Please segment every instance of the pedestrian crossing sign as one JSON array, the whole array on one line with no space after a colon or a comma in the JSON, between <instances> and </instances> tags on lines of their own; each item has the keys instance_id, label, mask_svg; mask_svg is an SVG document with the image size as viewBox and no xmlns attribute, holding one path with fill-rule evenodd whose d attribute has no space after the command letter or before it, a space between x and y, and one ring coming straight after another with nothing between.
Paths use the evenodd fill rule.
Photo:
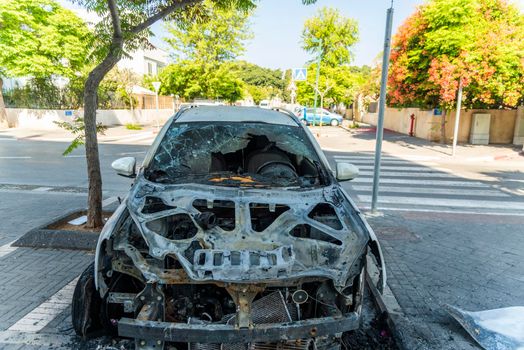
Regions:
<instances>
[{"instance_id":1,"label":"pedestrian crossing sign","mask_svg":"<svg viewBox=\"0 0 524 350\"><path fill-rule=\"evenodd\" d=\"M297 68L293 69L293 80L296 81L306 81L307 79L307 69L305 68Z\"/></svg>"}]
</instances>

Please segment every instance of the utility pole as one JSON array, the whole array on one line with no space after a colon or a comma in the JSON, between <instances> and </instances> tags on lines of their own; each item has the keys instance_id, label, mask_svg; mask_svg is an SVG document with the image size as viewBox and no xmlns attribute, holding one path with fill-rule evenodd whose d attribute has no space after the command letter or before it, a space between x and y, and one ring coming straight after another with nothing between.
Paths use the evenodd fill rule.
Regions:
<instances>
[{"instance_id":1,"label":"utility pole","mask_svg":"<svg viewBox=\"0 0 524 350\"><path fill-rule=\"evenodd\" d=\"M455 121L454 132L453 141L452 152L452 156L455 156L456 149L458 138L458 134L460 115L461 106L462 94L462 78L459 78L459 84L457 96L457 101L456 112Z\"/></svg>"},{"instance_id":2,"label":"utility pole","mask_svg":"<svg viewBox=\"0 0 524 350\"><path fill-rule=\"evenodd\" d=\"M376 143L375 156L373 180L373 188L371 209L373 213L377 213L377 204L379 185L381 158L381 154L383 134L384 117L385 111L387 77L388 75L389 62L391 43L392 24L393 14L393 0L391 2L391 6L387 11L387 17L384 44L381 83L380 87L379 110L376 134Z\"/></svg>"},{"instance_id":3,"label":"utility pole","mask_svg":"<svg viewBox=\"0 0 524 350\"><path fill-rule=\"evenodd\" d=\"M317 63L316 78L315 82L314 109L314 113L313 124L314 126L316 121L317 115L317 100L318 88L320 71L320 67L322 56L323 51L322 46L322 39L313 40L319 44L319 53ZM320 119L320 126L322 123L322 119Z\"/></svg>"}]
</instances>

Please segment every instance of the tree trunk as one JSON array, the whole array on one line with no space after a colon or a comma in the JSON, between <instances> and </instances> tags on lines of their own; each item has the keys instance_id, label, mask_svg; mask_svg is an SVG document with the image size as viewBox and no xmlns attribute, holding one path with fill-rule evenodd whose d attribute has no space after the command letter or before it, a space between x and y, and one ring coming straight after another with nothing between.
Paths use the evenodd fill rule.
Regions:
<instances>
[{"instance_id":1,"label":"tree trunk","mask_svg":"<svg viewBox=\"0 0 524 350\"><path fill-rule=\"evenodd\" d=\"M2 91L3 85L3 81L1 77L0 78L0 129L7 128L8 128L8 125L7 114L4 102Z\"/></svg>"},{"instance_id":2,"label":"tree trunk","mask_svg":"<svg viewBox=\"0 0 524 350\"><path fill-rule=\"evenodd\" d=\"M87 227L91 228L95 228L103 226L102 211L102 181L100 169L96 124L97 96L97 91L100 83L104 77L116 64L119 60L122 54L123 42L122 38L114 37L109 53L101 63L93 69L86 80L84 92L84 111L85 133L85 146L89 187L88 194Z\"/></svg>"}]
</instances>

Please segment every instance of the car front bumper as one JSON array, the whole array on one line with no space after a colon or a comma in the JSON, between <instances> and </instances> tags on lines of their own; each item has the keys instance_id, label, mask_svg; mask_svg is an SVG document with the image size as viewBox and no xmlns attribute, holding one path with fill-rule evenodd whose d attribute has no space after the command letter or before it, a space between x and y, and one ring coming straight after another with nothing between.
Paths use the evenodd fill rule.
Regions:
<instances>
[{"instance_id":1,"label":"car front bumper","mask_svg":"<svg viewBox=\"0 0 524 350\"><path fill-rule=\"evenodd\" d=\"M360 316L359 312L351 312L343 316L335 317L325 317L285 323L258 324L251 328L237 328L233 325L221 324L194 324L148 321L126 318L122 318L118 323L118 336L134 338L138 340L150 340L172 342L205 343L241 343L264 342L274 342L284 340L304 339L332 335L359 328Z\"/></svg>"}]
</instances>

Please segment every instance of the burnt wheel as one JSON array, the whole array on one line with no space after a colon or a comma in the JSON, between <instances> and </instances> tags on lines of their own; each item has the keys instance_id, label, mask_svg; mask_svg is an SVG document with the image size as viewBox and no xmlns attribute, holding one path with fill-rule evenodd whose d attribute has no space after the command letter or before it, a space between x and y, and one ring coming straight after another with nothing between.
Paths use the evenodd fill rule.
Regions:
<instances>
[{"instance_id":1,"label":"burnt wheel","mask_svg":"<svg viewBox=\"0 0 524 350\"><path fill-rule=\"evenodd\" d=\"M94 277L94 262L92 262L84 271L80 276L75 288L72 301L72 323L76 334L84 338L97 331L101 330L101 323L99 319L101 300L97 291L96 292Z\"/></svg>"}]
</instances>

